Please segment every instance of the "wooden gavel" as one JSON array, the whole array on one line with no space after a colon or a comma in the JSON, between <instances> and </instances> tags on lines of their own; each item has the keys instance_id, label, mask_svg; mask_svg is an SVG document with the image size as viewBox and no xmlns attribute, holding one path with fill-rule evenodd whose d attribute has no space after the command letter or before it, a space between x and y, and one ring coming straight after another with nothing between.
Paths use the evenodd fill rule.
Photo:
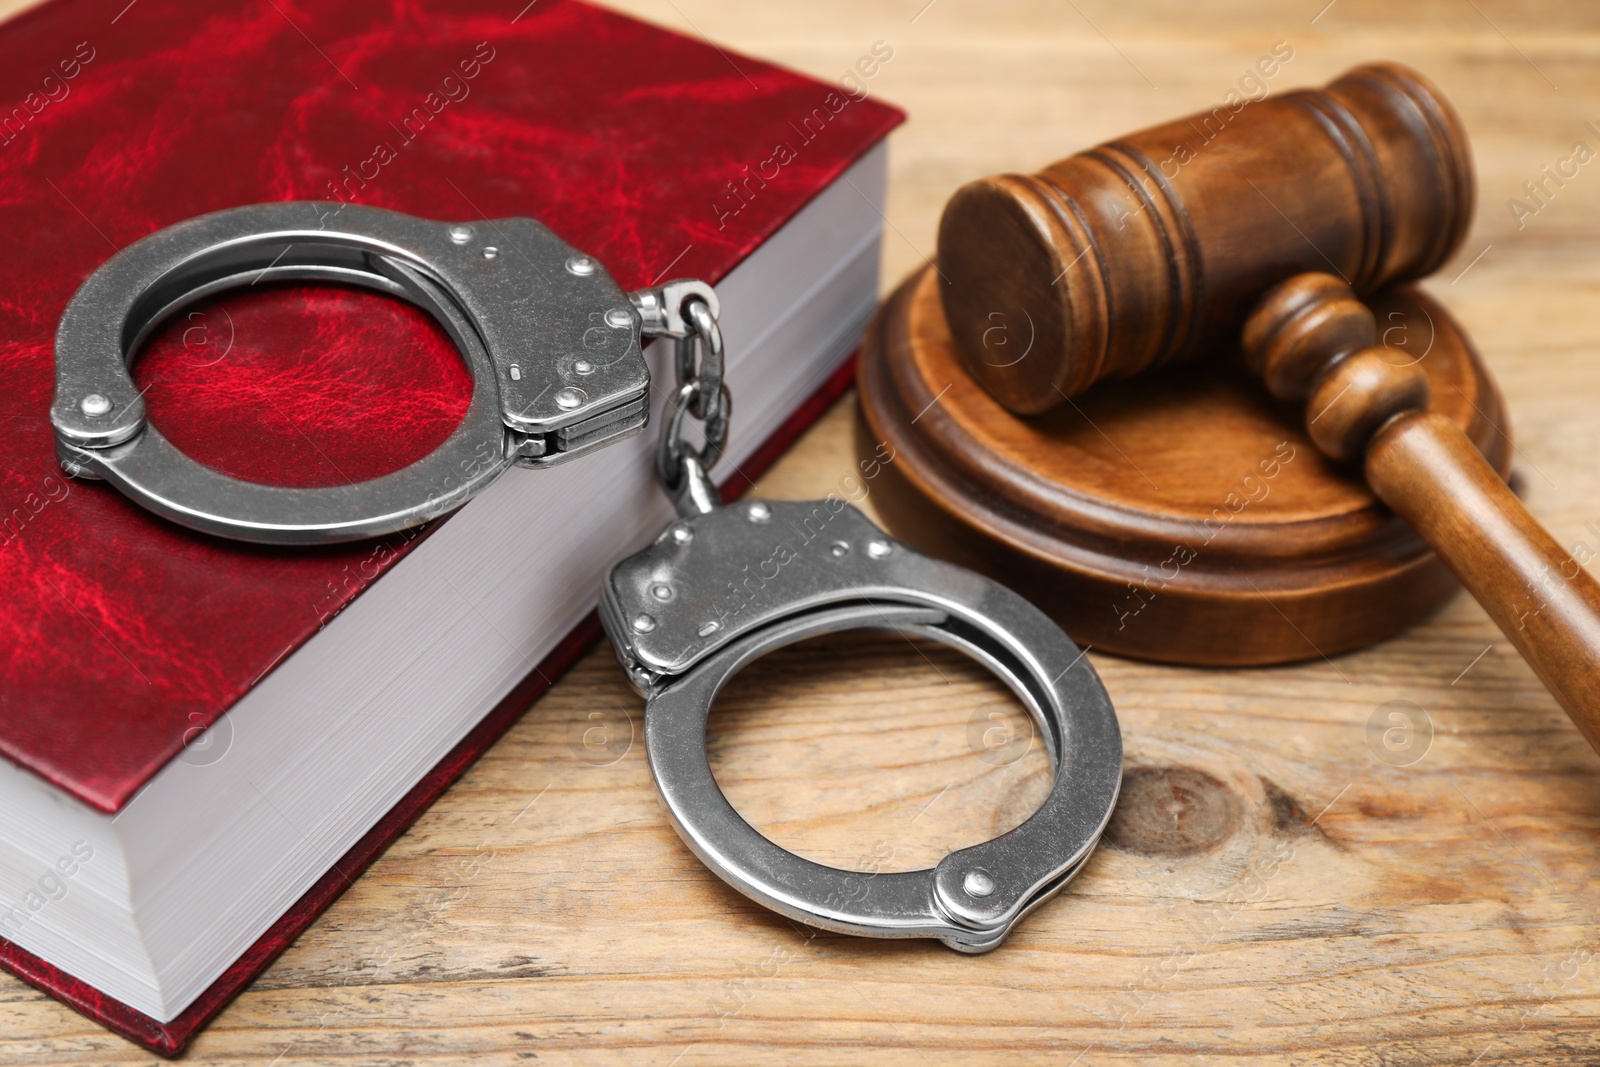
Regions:
<instances>
[{"instance_id":1,"label":"wooden gavel","mask_svg":"<svg viewBox=\"0 0 1600 1067\"><path fill-rule=\"evenodd\" d=\"M1453 420L1429 411L1428 376L1410 356L1378 344L1375 316L1344 282L1329 274L1309 273L1289 278L1268 292L1246 321L1242 346L1248 362L1278 399L1304 401L1308 433L1319 450L1337 460L1361 460L1369 487L1422 537L1484 608L1594 746L1600 752L1600 584L1535 520Z\"/></svg>"},{"instance_id":2,"label":"wooden gavel","mask_svg":"<svg viewBox=\"0 0 1600 1067\"><path fill-rule=\"evenodd\" d=\"M1457 249L1472 214L1473 179L1462 125L1437 89L1416 73L1393 63L1358 67L1321 90L1301 91L1152 128L1055 163L1036 175L987 178L958 190L941 221L938 258L945 316L971 375L1002 404L1023 415L1045 411L1102 378L1130 375L1243 339L1244 356L1276 397L1305 402L1306 428L1318 449L1339 461L1360 461L1373 492L1411 525L1476 598L1600 752L1600 584L1535 520L1454 422L1429 410L1429 379L1412 358L1377 344L1376 323L1359 295L1434 271ZM1013 356L1018 335L1030 338L1022 357Z\"/></svg>"}]
</instances>

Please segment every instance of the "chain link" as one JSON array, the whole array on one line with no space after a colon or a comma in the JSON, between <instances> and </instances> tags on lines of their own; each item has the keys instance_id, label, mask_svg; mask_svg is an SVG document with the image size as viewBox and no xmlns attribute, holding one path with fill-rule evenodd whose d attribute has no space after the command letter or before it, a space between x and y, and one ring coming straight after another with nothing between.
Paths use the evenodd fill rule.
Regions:
<instances>
[{"instance_id":1,"label":"chain link","mask_svg":"<svg viewBox=\"0 0 1600 1067\"><path fill-rule=\"evenodd\" d=\"M670 401L657 455L657 475L685 514L708 510L719 502L716 490L707 473L724 454L732 399L724 381L725 355L714 293L703 282L679 280L631 295L634 305L641 313L644 335L674 337L677 387ZM686 436L686 416L702 423L703 442L697 447Z\"/></svg>"},{"instance_id":2,"label":"chain link","mask_svg":"<svg viewBox=\"0 0 1600 1067\"><path fill-rule=\"evenodd\" d=\"M675 340L677 376L680 385L693 383L698 387L691 401L690 411L696 418L709 422L718 419L717 410L721 404L725 358L722 337L716 318L703 301L691 298L684 303L683 317L695 332ZM701 358L695 359L697 347Z\"/></svg>"},{"instance_id":3,"label":"chain link","mask_svg":"<svg viewBox=\"0 0 1600 1067\"><path fill-rule=\"evenodd\" d=\"M678 387L669 404L668 418L661 437L657 463L658 473L664 485L675 497L681 494L687 474L702 479L721 457L726 445L732 399L722 378L724 366L723 335L704 301L693 299L685 302L684 317L695 332L675 341ZM701 420L704 442L697 448L685 437L685 415ZM686 470L686 460L692 460L692 470Z\"/></svg>"}]
</instances>

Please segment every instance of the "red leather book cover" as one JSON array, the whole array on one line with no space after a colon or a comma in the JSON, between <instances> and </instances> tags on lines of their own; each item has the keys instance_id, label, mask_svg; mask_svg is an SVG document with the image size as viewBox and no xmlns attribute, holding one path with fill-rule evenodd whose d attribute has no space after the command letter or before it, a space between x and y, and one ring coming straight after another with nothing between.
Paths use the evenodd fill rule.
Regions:
<instances>
[{"instance_id":1,"label":"red leather book cover","mask_svg":"<svg viewBox=\"0 0 1600 1067\"><path fill-rule=\"evenodd\" d=\"M519 15L500 1L292 4L150 0L57 0L0 27L0 101L20 102L0 123L0 292L0 416L0 514L4 514L4 661L0 668L0 752L103 811L115 811L201 727L230 707L264 671L312 634L350 589L337 583L346 566L367 561L371 546L283 552L206 539L152 517L107 487L60 477L49 423L55 322L77 286L105 259L136 239L195 214L266 200L343 198L439 219L531 215L605 263L624 289L644 286L665 272L718 280L895 124L897 112L804 77L582 3L541 0ZM371 476L419 457L447 434L467 401L468 379L442 332L422 313L376 295L305 288L256 294L173 321L134 368L154 421L189 454L238 476L290 484L327 484Z\"/></svg>"},{"instance_id":2,"label":"red leather book cover","mask_svg":"<svg viewBox=\"0 0 1600 1067\"><path fill-rule=\"evenodd\" d=\"M369 580L395 563L415 541L375 557L370 544L281 551L204 537L159 520L100 483L68 481L56 465L50 422L55 321L79 284L105 259L146 234L197 214L264 200L341 199L442 219L533 216L604 263L625 289L674 275L718 280L896 124L901 113L846 91L574 0L540 0L523 8L487 0L297 3L194 0L55 0L0 27L0 382L0 565L8 595L0 609L0 754L104 812L117 812L144 783L363 587L343 579L355 567ZM444 334L425 314L381 296L337 289L277 287L190 310L149 342L133 369L153 421L187 453L232 475L282 484L337 484L400 468L447 436L465 406L471 384ZM171 1052L343 888L328 877L203 999L172 1024L127 1019L46 964L0 942L0 961L150 1047ZM506 726L533 691L515 694L340 865L354 874Z\"/></svg>"}]
</instances>

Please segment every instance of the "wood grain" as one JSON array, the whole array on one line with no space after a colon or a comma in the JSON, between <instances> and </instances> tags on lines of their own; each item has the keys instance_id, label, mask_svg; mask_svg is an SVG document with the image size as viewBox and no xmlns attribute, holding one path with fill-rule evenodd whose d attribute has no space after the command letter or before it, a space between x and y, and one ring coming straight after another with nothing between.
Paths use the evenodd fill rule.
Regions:
<instances>
[{"instance_id":1,"label":"wood grain","mask_svg":"<svg viewBox=\"0 0 1600 1067\"><path fill-rule=\"evenodd\" d=\"M1330 656L1382 640L1432 615L1461 587L1427 547L1365 484L1358 464L1329 460L1311 439L1339 410L1310 423L1289 405L1268 395L1238 352L1217 351L1210 358L1130 379L1106 381L1055 411L1022 418L1007 411L966 373L941 308L939 277L931 268L914 275L888 299L864 342L860 360L857 453L865 471L878 471L880 455L894 454L871 484L880 515L892 533L920 549L980 571L1027 594L1083 646L1160 662L1213 666L1258 666ZM1511 432L1500 394L1448 309L1411 286L1398 286L1375 295L1373 311L1355 301L1371 342L1376 310L1394 342L1410 344L1390 357L1433 386L1434 409L1464 432L1502 475L1510 471Z\"/></svg>"},{"instance_id":2,"label":"wood grain","mask_svg":"<svg viewBox=\"0 0 1600 1067\"><path fill-rule=\"evenodd\" d=\"M1092 654L1120 711L1133 778L1113 835L1071 890L1028 919L1002 951L973 960L929 944L884 944L801 933L727 890L689 857L662 818L636 745L610 767L587 764L569 746L571 728L591 710L639 710L605 649L584 660L195 1043L189 1059L208 1064L541 1062L568 1064L845 1063L858 1064L1103 1063L1534 1064L1599 1062L1600 760L1471 600L1460 596L1433 621L1366 651L1288 668L1214 671L1159 667ZM896 50L871 88L914 116L894 141L884 280L890 286L927 258L942 202L964 180L1035 167L1056 153L1215 103L1275 40L1297 48L1281 84L1314 84L1380 55L1423 69L1455 103L1473 137L1482 206L1461 254L1430 285L1467 327L1500 382L1519 430L1515 459L1530 509L1564 545L1600 546L1600 364L1592 358L1600 283L1600 171L1588 166L1519 229L1505 201L1584 138L1600 89L1600 13L1591 4L1372 0L1211 4L942 0L743 4L725 0L632 0L623 6L663 24L834 79L881 38ZM796 650L763 666L719 713L717 769L743 811L789 846L859 865L913 861L990 833L1006 796L1036 795L1026 760L998 771L967 752L968 721L1002 694L959 658L849 640ZM0 1061L18 1064L146 1062L151 1058L13 979L0 976ZM847 400L762 485L773 497L817 496L853 469ZM1398 699L1426 708L1434 730L1426 755L1405 768L1377 759L1366 735L1372 714Z\"/></svg>"}]
</instances>

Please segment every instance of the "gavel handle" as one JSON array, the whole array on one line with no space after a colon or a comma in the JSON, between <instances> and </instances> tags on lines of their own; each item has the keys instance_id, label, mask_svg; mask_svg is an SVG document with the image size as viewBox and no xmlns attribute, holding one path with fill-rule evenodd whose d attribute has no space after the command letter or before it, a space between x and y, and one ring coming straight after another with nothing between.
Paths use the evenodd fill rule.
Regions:
<instances>
[{"instance_id":1,"label":"gavel handle","mask_svg":"<svg viewBox=\"0 0 1600 1067\"><path fill-rule=\"evenodd\" d=\"M1482 605L1595 748L1600 752L1600 583L1534 519L1454 422L1441 414L1415 411L1399 415L1375 434L1366 450L1365 473L1371 488L1420 535Z\"/></svg>"}]
</instances>

